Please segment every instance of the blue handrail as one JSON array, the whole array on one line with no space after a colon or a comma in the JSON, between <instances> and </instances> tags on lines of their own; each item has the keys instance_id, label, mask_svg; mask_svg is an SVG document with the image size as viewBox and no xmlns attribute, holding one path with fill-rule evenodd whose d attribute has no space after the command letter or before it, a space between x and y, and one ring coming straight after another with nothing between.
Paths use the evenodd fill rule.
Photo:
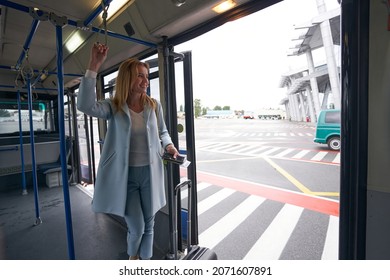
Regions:
<instances>
[{"instance_id":1,"label":"blue handrail","mask_svg":"<svg viewBox=\"0 0 390 280\"><path fill-rule=\"evenodd\" d=\"M62 26L56 26L57 50L57 68L58 73L57 77L58 81L58 122L59 126L60 148L60 153L62 174L63 190L65 209L66 224L67 228L68 251L69 259L75 260L74 242L73 235L72 219L68 181L67 166L66 143L65 135L65 131L64 96L63 66L62 30Z\"/></svg>"},{"instance_id":2,"label":"blue handrail","mask_svg":"<svg viewBox=\"0 0 390 280\"><path fill-rule=\"evenodd\" d=\"M26 182L25 173L24 153L23 144L23 134L21 114L21 107L20 92L18 89L17 94L18 107L19 121L19 130L20 150L21 163L22 173L22 194L25 195L27 194Z\"/></svg>"},{"instance_id":3,"label":"blue handrail","mask_svg":"<svg viewBox=\"0 0 390 280\"><path fill-rule=\"evenodd\" d=\"M99 5L84 21L84 26L88 26L103 10L103 9L102 5ZM104 7L107 7L112 1L113 0L103 0Z\"/></svg>"},{"instance_id":4,"label":"blue handrail","mask_svg":"<svg viewBox=\"0 0 390 280\"><path fill-rule=\"evenodd\" d=\"M29 8L25 6L5 0L0 0L0 4L23 12L29 13Z\"/></svg>"},{"instance_id":5,"label":"blue handrail","mask_svg":"<svg viewBox=\"0 0 390 280\"><path fill-rule=\"evenodd\" d=\"M129 41L148 46L148 47L157 48L158 46L157 44L145 41L116 33L109 31L107 31L107 36L113 37ZM25 6L13 3L9 1L5 0L0 0L0 5L2 5L16 9L24 12L29 13L29 8ZM71 25L75 27L79 28L78 22L74 20L67 19L67 24ZM105 30L94 27L90 29L92 32L105 34L106 32ZM90 16L85 22L89 22L87 21L94 16L96 16L94 11ZM96 11L99 9L97 7Z\"/></svg>"},{"instance_id":6,"label":"blue handrail","mask_svg":"<svg viewBox=\"0 0 390 280\"><path fill-rule=\"evenodd\" d=\"M37 168L36 166L35 147L34 131L33 122L32 110L33 108L32 104L32 100L31 77L27 75L26 83L27 81L28 99L29 115L30 137L31 150L32 168L33 183L34 195L35 210L36 218L34 225L38 225L42 223L42 221L40 217L39 202L38 190L37 177Z\"/></svg>"}]
</instances>

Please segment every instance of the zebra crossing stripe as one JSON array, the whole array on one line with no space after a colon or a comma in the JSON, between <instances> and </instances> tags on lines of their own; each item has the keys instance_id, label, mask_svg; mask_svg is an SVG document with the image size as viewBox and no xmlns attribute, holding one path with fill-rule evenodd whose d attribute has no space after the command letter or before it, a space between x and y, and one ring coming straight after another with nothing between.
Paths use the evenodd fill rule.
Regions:
<instances>
[{"instance_id":1,"label":"zebra crossing stripe","mask_svg":"<svg viewBox=\"0 0 390 280\"><path fill-rule=\"evenodd\" d=\"M245 152L253 150L254 147L250 145L248 146L247 144L245 147L235 151L235 153L240 154L245 153Z\"/></svg>"},{"instance_id":2,"label":"zebra crossing stripe","mask_svg":"<svg viewBox=\"0 0 390 280\"><path fill-rule=\"evenodd\" d=\"M198 203L198 215L202 214L203 213L220 202L225 199L229 196L235 192L236 191L231 189L225 188L224 188L219 191L205 199L199 202Z\"/></svg>"},{"instance_id":3,"label":"zebra crossing stripe","mask_svg":"<svg viewBox=\"0 0 390 280\"><path fill-rule=\"evenodd\" d=\"M198 192L210 186L211 186L211 184L206 182L202 182L197 184L197 190ZM187 189L182 189L181 194L181 198L182 200L188 197L188 193Z\"/></svg>"},{"instance_id":4,"label":"zebra crossing stripe","mask_svg":"<svg viewBox=\"0 0 390 280\"><path fill-rule=\"evenodd\" d=\"M328 228L325 241L324 248L321 259L324 260L337 260L338 258L338 246L339 218L334 216L330 216Z\"/></svg>"},{"instance_id":5,"label":"zebra crossing stripe","mask_svg":"<svg viewBox=\"0 0 390 280\"><path fill-rule=\"evenodd\" d=\"M206 144L198 146L198 148L207 149L213 148L221 144L219 143L206 143Z\"/></svg>"},{"instance_id":6,"label":"zebra crossing stripe","mask_svg":"<svg viewBox=\"0 0 390 280\"><path fill-rule=\"evenodd\" d=\"M311 158L311 160L316 161L321 161L328 153L329 152L325 152L321 151L322 152L318 152L315 156Z\"/></svg>"},{"instance_id":7,"label":"zebra crossing stripe","mask_svg":"<svg viewBox=\"0 0 390 280\"><path fill-rule=\"evenodd\" d=\"M246 147L246 145L239 144L235 144L231 146L231 147L224 150L225 153L232 152L242 148Z\"/></svg>"},{"instance_id":8,"label":"zebra crossing stripe","mask_svg":"<svg viewBox=\"0 0 390 280\"><path fill-rule=\"evenodd\" d=\"M313 134L311 133L296 133L276 132L258 132L256 133L238 133L228 136L231 137L237 138L240 137L287 137L287 135L294 137L297 136L302 137L304 136L313 137Z\"/></svg>"},{"instance_id":9,"label":"zebra crossing stripe","mask_svg":"<svg viewBox=\"0 0 390 280\"><path fill-rule=\"evenodd\" d=\"M199 235L199 244L209 248L213 248L221 241L227 236L247 218L253 211L265 201L265 199L260 197L254 196L250 196L246 199L216 223Z\"/></svg>"},{"instance_id":10,"label":"zebra crossing stripe","mask_svg":"<svg viewBox=\"0 0 390 280\"><path fill-rule=\"evenodd\" d=\"M212 148L216 150L218 151L220 150L228 147L232 145L229 143L221 143L216 146Z\"/></svg>"},{"instance_id":11,"label":"zebra crossing stripe","mask_svg":"<svg viewBox=\"0 0 390 280\"><path fill-rule=\"evenodd\" d=\"M289 148L275 155L275 157L283 157L293 151L295 150L291 148Z\"/></svg>"},{"instance_id":12,"label":"zebra crossing stripe","mask_svg":"<svg viewBox=\"0 0 390 280\"><path fill-rule=\"evenodd\" d=\"M296 158L298 159L303 158L308 152L309 154L309 150L303 150L301 151L292 157L292 158Z\"/></svg>"},{"instance_id":13,"label":"zebra crossing stripe","mask_svg":"<svg viewBox=\"0 0 390 280\"><path fill-rule=\"evenodd\" d=\"M277 147L270 149L260 154L263 156L268 155L276 151L282 149L280 147Z\"/></svg>"},{"instance_id":14,"label":"zebra crossing stripe","mask_svg":"<svg viewBox=\"0 0 390 280\"><path fill-rule=\"evenodd\" d=\"M333 161L331 162L336 163L340 164L340 153L337 153L337 154Z\"/></svg>"},{"instance_id":15,"label":"zebra crossing stripe","mask_svg":"<svg viewBox=\"0 0 390 280\"><path fill-rule=\"evenodd\" d=\"M304 209L304 208L288 204L285 205L278 214L266 230L249 251L244 258L244 260L278 260L292 233Z\"/></svg>"},{"instance_id":16,"label":"zebra crossing stripe","mask_svg":"<svg viewBox=\"0 0 390 280\"><path fill-rule=\"evenodd\" d=\"M252 152L252 154L256 154L256 153L265 149L270 148L270 147L265 146L261 146L261 147L253 149Z\"/></svg>"},{"instance_id":17,"label":"zebra crossing stripe","mask_svg":"<svg viewBox=\"0 0 390 280\"><path fill-rule=\"evenodd\" d=\"M281 149L277 154L272 156L276 158L283 158L290 154L292 154L287 157L290 159L297 159L301 160L307 158L306 160L316 162L322 162L332 164L340 164L340 153L335 152L319 151L314 156L310 155L316 151L310 150L299 150L292 148L278 147L266 146L258 144L249 144L235 143L229 142L227 143L215 143L199 147L205 151L212 151L216 152L229 153L237 155L245 155L264 156L269 155L276 152ZM324 160L327 155L334 156L334 159L328 161ZM296 154L294 156L294 150Z\"/></svg>"}]
</instances>

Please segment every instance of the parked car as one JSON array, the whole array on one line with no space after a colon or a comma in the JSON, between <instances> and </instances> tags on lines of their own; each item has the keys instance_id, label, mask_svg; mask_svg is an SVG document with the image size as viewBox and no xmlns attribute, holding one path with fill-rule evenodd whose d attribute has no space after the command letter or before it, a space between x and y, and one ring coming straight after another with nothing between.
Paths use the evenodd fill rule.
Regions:
<instances>
[{"instance_id":1,"label":"parked car","mask_svg":"<svg viewBox=\"0 0 390 280\"><path fill-rule=\"evenodd\" d=\"M254 119L254 112L250 111L246 111L243 116L244 119Z\"/></svg>"},{"instance_id":2,"label":"parked car","mask_svg":"<svg viewBox=\"0 0 390 280\"><path fill-rule=\"evenodd\" d=\"M341 111L337 109L330 109L321 111L319 115L318 120L316 127L316 131L315 135L314 142L322 144L327 144L330 150L340 150L341 144L340 138L341 116Z\"/></svg>"}]
</instances>

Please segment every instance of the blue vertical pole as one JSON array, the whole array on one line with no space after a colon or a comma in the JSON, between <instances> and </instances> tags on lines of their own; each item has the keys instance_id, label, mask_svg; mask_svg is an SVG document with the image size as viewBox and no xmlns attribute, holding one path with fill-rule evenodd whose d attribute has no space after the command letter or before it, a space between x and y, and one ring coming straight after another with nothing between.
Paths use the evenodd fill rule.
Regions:
<instances>
[{"instance_id":1,"label":"blue vertical pole","mask_svg":"<svg viewBox=\"0 0 390 280\"><path fill-rule=\"evenodd\" d=\"M38 225L42 223L42 221L40 217L39 204L38 190L37 179L36 160L35 159L35 149L34 130L33 126L32 105L32 97L31 78L29 74L26 80L27 84L28 96L29 120L30 130L30 142L31 148L32 170L33 182L34 196L35 208L36 220L34 224L34 225Z\"/></svg>"},{"instance_id":2,"label":"blue vertical pole","mask_svg":"<svg viewBox=\"0 0 390 280\"><path fill-rule=\"evenodd\" d=\"M66 145L65 136L65 131L64 100L64 90L63 51L62 47L63 45L62 30L62 26L56 25L57 51L57 61L58 99L58 119L59 125L60 147L60 153L62 174L63 190L65 209L66 224L67 228L68 251L69 259L75 260L74 245L72 223L70 200L67 167Z\"/></svg>"},{"instance_id":3,"label":"blue vertical pole","mask_svg":"<svg viewBox=\"0 0 390 280\"><path fill-rule=\"evenodd\" d=\"M19 128L20 148L21 163L22 175L22 195L26 195L28 194L26 186L25 169L24 157L23 140L23 133L22 124L21 111L20 92L18 89L17 94L18 107L19 121Z\"/></svg>"}]
</instances>

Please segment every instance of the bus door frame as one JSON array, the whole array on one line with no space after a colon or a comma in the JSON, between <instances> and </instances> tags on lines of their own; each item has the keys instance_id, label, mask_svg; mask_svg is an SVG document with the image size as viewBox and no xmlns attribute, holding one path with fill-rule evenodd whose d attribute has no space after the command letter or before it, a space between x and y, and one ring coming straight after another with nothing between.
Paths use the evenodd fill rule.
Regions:
<instances>
[{"instance_id":1,"label":"bus door frame","mask_svg":"<svg viewBox=\"0 0 390 280\"><path fill-rule=\"evenodd\" d=\"M166 124L174 145L178 148L177 110L175 80L175 62L183 62L184 97L186 136L186 152L187 158L191 163L187 168L187 178L192 181L191 196L191 206L192 204L191 218L191 245L197 245L199 241L198 238L198 222L197 199L197 185L195 147L194 112L193 101L192 66L192 59L191 52L177 53L173 52L173 47L168 46L167 42L167 38L164 38L164 47L158 57L163 57L163 71L162 75L163 85L162 98L161 98L166 116ZM174 191L174 187L180 183L180 170L178 165L171 164L167 164L167 191L169 214L169 228L172 230L176 221L172 220L176 217L181 217L181 213L182 209L178 207L176 215L172 215L175 207L173 203L177 203L181 201L180 191L176 197L177 201L174 202L175 196ZM181 219L177 220L177 234L178 240L172 240L176 235L170 234L170 251L169 258L174 254L175 247L174 245L176 241L178 245L177 249L182 251L182 232Z\"/></svg>"}]
</instances>

